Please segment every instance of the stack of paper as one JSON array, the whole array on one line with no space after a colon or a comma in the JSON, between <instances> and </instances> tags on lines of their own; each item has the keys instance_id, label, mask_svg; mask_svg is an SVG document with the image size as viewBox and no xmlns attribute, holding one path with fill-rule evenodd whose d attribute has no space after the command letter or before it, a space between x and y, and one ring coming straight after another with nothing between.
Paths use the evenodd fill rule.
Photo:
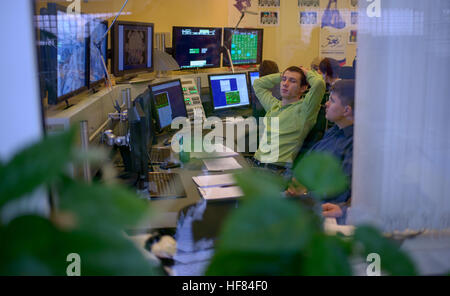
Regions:
<instances>
[{"instance_id":1,"label":"stack of paper","mask_svg":"<svg viewBox=\"0 0 450 296\"><path fill-rule=\"evenodd\" d=\"M190 156L193 158L203 159L204 158L214 158L229 157L236 156L239 154L230 148L221 144L214 144L214 151L212 152L191 152Z\"/></svg>"},{"instance_id":2,"label":"stack of paper","mask_svg":"<svg viewBox=\"0 0 450 296\"><path fill-rule=\"evenodd\" d=\"M234 185L235 184L235 180L233 179L232 174L223 174L219 175L211 175L199 176L193 177L194 182L200 187L224 186Z\"/></svg>"},{"instance_id":3,"label":"stack of paper","mask_svg":"<svg viewBox=\"0 0 450 296\"><path fill-rule=\"evenodd\" d=\"M215 199L235 198L238 197L243 196L243 193L239 186L231 186L229 187L215 187L199 188L199 190L204 199L210 200Z\"/></svg>"},{"instance_id":4,"label":"stack of paper","mask_svg":"<svg viewBox=\"0 0 450 296\"><path fill-rule=\"evenodd\" d=\"M199 191L203 198L207 200L218 199L234 198L238 197L243 196L243 192L241 191L240 187L236 186L230 186L236 183L232 175L233 174L222 174L220 175L211 175L199 176L193 177L194 182L199 186Z\"/></svg>"},{"instance_id":5,"label":"stack of paper","mask_svg":"<svg viewBox=\"0 0 450 296\"><path fill-rule=\"evenodd\" d=\"M231 157L225 157L227 158L207 159L202 160L205 164L208 171L220 171L238 169L243 167L233 158Z\"/></svg>"}]
</instances>

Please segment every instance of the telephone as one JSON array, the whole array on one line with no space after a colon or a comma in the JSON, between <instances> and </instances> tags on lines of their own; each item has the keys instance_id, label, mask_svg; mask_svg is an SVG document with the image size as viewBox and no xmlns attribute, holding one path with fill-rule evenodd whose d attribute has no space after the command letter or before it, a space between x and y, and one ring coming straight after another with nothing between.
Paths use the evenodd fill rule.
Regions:
<instances>
[{"instance_id":1,"label":"telephone","mask_svg":"<svg viewBox=\"0 0 450 296\"><path fill-rule=\"evenodd\" d=\"M194 121L194 115L200 117L204 120L206 119L204 109L201 100L200 95L200 91L197 87L193 78L182 78L181 82L183 91L184 100L186 107L189 119Z\"/></svg>"}]
</instances>

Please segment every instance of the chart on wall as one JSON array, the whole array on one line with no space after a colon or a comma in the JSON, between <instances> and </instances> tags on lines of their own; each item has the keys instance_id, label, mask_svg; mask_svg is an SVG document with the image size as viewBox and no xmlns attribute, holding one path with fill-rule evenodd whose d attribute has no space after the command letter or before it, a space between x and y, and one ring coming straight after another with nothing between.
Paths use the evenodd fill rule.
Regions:
<instances>
[{"instance_id":1,"label":"chart on wall","mask_svg":"<svg viewBox=\"0 0 450 296\"><path fill-rule=\"evenodd\" d=\"M348 22L345 18L344 11L341 6L345 0L323 0L327 5L325 8L321 17L320 42L319 46L320 50L320 57L328 57L336 59L341 64L346 64L346 46L348 42Z\"/></svg>"}]
</instances>

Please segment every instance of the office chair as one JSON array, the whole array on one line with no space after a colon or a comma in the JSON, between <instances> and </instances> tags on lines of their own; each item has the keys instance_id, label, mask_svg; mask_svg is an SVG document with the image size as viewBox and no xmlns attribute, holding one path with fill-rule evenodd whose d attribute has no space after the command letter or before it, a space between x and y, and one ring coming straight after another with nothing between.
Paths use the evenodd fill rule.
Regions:
<instances>
[{"instance_id":1,"label":"office chair","mask_svg":"<svg viewBox=\"0 0 450 296\"><path fill-rule=\"evenodd\" d=\"M349 66L344 66L340 68L339 74L339 78L344 79L355 79L355 71L353 67Z\"/></svg>"}]
</instances>

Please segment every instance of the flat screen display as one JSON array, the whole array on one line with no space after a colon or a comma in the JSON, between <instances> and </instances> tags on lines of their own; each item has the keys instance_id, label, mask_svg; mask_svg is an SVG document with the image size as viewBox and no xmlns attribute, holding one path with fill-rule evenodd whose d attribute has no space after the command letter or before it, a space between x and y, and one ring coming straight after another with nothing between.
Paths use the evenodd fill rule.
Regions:
<instances>
[{"instance_id":1,"label":"flat screen display","mask_svg":"<svg viewBox=\"0 0 450 296\"><path fill-rule=\"evenodd\" d=\"M104 79L106 75L104 66L102 60L102 56L106 67L107 63L107 53L108 39L106 38L99 44L104 35L108 28L107 22L103 22L97 19L93 19L89 22L90 34L90 85L100 80ZM99 47L96 46L99 45Z\"/></svg>"},{"instance_id":2,"label":"flat screen display","mask_svg":"<svg viewBox=\"0 0 450 296\"><path fill-rule=\"evenodd\" d=\"M230 50L231 57L233 61L233 65L239 65L260 64L262 60L262 49L263 33L263 29L242 29L224 28L224 46ZM223 55L223 65L230 66L228 55Z\"/></svg>"},{"instance_id":3,"label":"flat screen display","mask_svg":"<svg viewBox=\"0 0 450 296\"><path fill-rule=\"evenodd\" d=\"M115 76L120 76L128 73L132 73L142 71L153 71L153 40L154 28L152 23L117 22L114 25L112 36L113 40L113 72Z\"/></svg>"},{"instance_id":4,"label":"flat screen display","mask_svg":"<svg viewBox=\"0 0 450 296\"><path fill-rule=\"evenodd\" d=\"M257 79L259 79L259 71L250 71L249 74L251 86L253 86L254 81Z\"/></svg>"},{"instance_id":5,"label":"flat screen display","mask_svg":"<svg viewBox=\"0 0 450 296\"><path fill-rule=\"evenodd\" d=\"M187 114L181 83L179 79L177 79L149 86L151 91L152 96L157 118L157 122L159 131L167 127L171 124L173 119L177 117L187 117Z\"/></svg>"},{"instance_id":6,"label":"flat screen display","mask_svg":"<svg viewBox=\"0 0 450 296\"><path fill-rule=\"evenodd\" d=\"M72 14L68 14L59 10L57 13L57 98L68 94L86 86L86 59L87 39L84 20L81 15Z\"/></svg>"},{"instance_id":7,"label":"flat screen display","mask_svg":"<svg viewBox=\"0 0 450 296\"><path fill-rule=\"evenodd\" d=\"M173 39L172 43L174 59L177 61L181 69L204 68L220 67L220 53L222 33L222 28L210 28L188 27L173 27Z\"/></svg>"},{"instance_id":8,"label":"flat screen display","mask_svg":"<svg viewBox=\"0 0 450 296\"><path fill-rule=\"evenodd\" d=\"M215 111L216 110L246 106L250 105L246 73L237 73L233 74L215 74L209 75L209 82L212 99Z\"/></svg>"}]
</instances>

